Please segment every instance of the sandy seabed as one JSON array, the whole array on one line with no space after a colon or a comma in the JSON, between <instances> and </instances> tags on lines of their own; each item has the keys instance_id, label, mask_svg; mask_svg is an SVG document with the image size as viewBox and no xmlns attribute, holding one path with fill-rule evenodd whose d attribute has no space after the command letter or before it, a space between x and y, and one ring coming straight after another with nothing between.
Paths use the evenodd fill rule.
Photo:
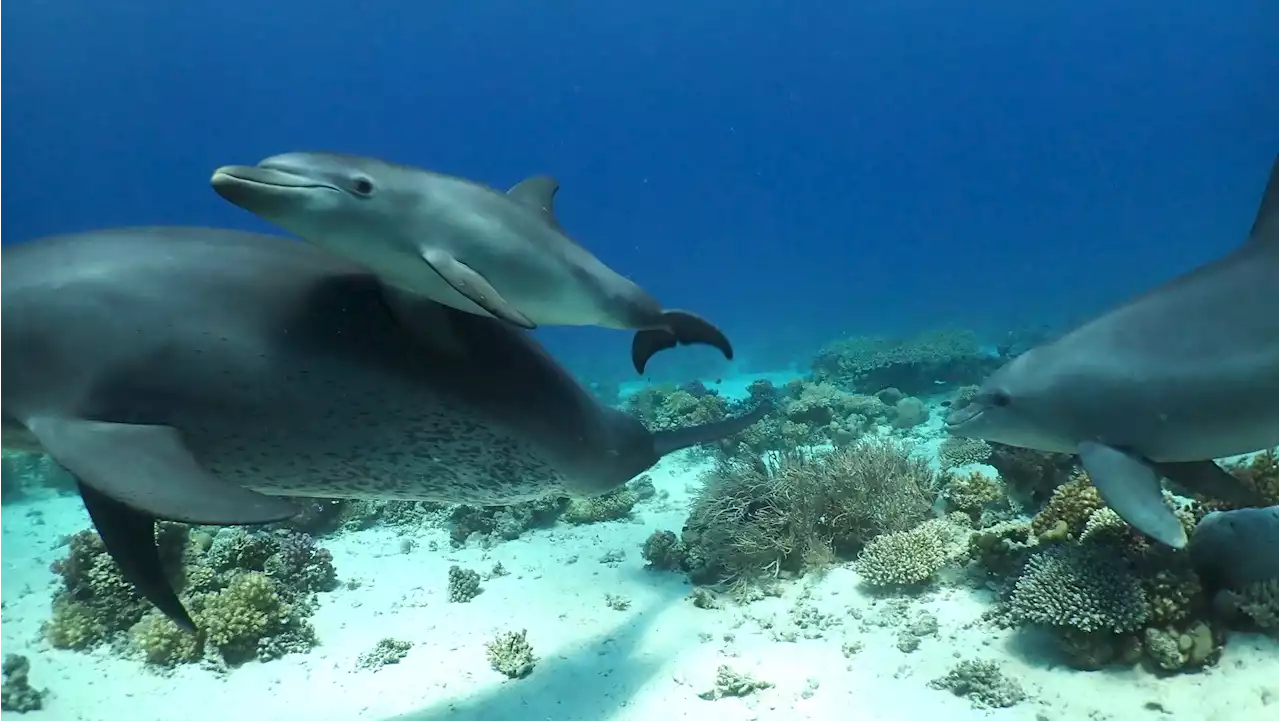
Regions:
<instances>
[{"instance_id":1,"label":"sandy seabed","mask_svg":"<svg viewBox=\"0 0 1280 721\"><path fill-rule=\"evenodd\" d=\"M79 499L68 497L4 506L0 520L3 652L28 655L33 686L50 689L43 710L23 715L3 713L3 721L278 721L505 721L787 720L832 719L865 721L981 718L1036 721L1259 721L1280 716L1280 663L1274 636L1234 633L1219 664L1202 672L1161 678L1139 668L1083 672L1059 665L1036 634L993 629L977 620L992 604L988 591L947 587L910 597L910 614L928 611L940 627L912 652L898 650L898 628L877 623L890 603L863 592L847 566L786 584L783 597L704 610L691 603L684 575L646 570L639 547L654 529L680 530L701 468L687 457L675 456L648 473L664 497L641 503L630 520L583 526L556 525L492 547L450 548L446 530L373 528L323 540L343 581L359 581L322 595L313 620L322 644L308 654L245 665L220 676L195 664L166 673L102 649L88 654L52 649L39 636L57 583L49 563L66 553L59 540L89 524ZM975 709L967 699L927 686L962 659L996 659L1029 697L1006 709ZM539 661L531 675L512 681L490 668L484 646L497 632L525 629ZM447 568L455 564L484 573L499 561L510 574L485 580L483 593L466 604L447 602ZM722 664L774 685L745 697L703 700ZM817 638L778 639L799 599L833 621ZM373 671L358 668L356 658L387 636L414 643L404 660ZM618 611L605 604L606 593L627 598L631 606ZM615 549L624 553L622 561L603 561ZM861 650L846 655L846 644L861 644Z\"/></svg>"}]
</instances>

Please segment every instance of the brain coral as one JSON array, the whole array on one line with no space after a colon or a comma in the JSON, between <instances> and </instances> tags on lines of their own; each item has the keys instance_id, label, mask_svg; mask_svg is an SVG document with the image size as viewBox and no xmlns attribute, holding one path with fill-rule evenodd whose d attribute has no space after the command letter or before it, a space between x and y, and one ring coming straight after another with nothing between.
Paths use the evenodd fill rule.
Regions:
<instances>
[{"instance_id":1,"label":"brain coral","mask_svg":"<svg viewBox=\"0 0 1280 721\"><path fill-rule=\"evenodd\" d=\"M1010 599L1010 609L1013 616L1022 622L1040 624L1088 632L1097 631L1127 632L1140 628L1146 621L1148 608L1141 584L1117 549L1102 545L1054 545L1031 557L1016 583Z\"/></svg>"}]
</instances>

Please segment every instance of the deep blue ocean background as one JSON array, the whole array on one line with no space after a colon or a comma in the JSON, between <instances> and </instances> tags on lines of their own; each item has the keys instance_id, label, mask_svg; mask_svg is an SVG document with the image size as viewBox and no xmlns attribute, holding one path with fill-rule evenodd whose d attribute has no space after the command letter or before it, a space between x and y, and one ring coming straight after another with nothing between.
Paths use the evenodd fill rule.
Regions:
<instances>
[{"instance_id":1,"label":"deep blue ocean background","mask_svg":"<svg viewBox=\"0 0 1280 721\"><path fill-rule=\"evenodd\" d=\"M1277 150L1277 6L1274 0L1137 2L1130 0L935 2L904 0L761 2L453 2L91 2L63 0L3 4L2 227L5 244L53 233L132 224L198 224L272 230L211 192L211 170L291 150L335 150L376 156L463 176L503 188L535 172L558 176L560 220L580 242L671 306L693 309L722 325L738 345L741 369L765 369L806 362L817 345L843 334L902 333L958 324L996 335L1013 326L1069 323L1208 259L1241 242ZM627 333L554 328L540 333L561 357L590 378L628 378ZM724 372L712 351L699 349L659 355L653 371Z\"/></svg>"}]
</instances>

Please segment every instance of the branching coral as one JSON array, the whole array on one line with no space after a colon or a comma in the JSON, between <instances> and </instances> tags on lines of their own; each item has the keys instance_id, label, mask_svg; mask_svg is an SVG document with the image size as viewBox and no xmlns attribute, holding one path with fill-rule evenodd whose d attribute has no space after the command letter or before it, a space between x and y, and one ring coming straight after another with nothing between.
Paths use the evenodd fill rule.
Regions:
<instances>
[{"instance_id":1,"label":"branching coral","mask_svg":"<svg viewBox=\"0 0 1280 721\"><path fill-rule=\"evenodd\" d=\"M940 444L938 451L940 465L945 470L966 465L985 462L991 455L993 448L984 440L972 438L949 437Z\"/></svg>"},{"instance_id":2,"label":"branching coral","mask_svg":"<svg viewBox=\"0 0 1280 721\"><path fill-rule=\"evenodd\" d=\"M956 526L946 519L932 519L911 530L881 535L870 540L859 555L855 567L860 576L867 584L878 587L914 585L925 582L946 565L963 557L967 551L968 530Z\"/></svg>"},{"instance_id":3,"label":"branching coral","mask_svg":"<svg viewBox=\"0 0 1280 721\"><path fill-rule=\"evenodd\" d=\"M1125 632L1140 629L1147 619L1147 602L1140 581L1123 558L1112 549L1092 545L1084 546L1059 544L1047 548L1031 556L1014 587L1009 603L1013 616L1022 622L1072 629L1088 633L1098 631Z\"/></svg>"},{"instance_id":4,"label":"branching coral","mask_svg":"<svg viewBox=\"0 0 1280 721\"><path fill-rule=\"evenodd\" d=\"M1081 472L1073 475L1069 481L1056 489L1045 506L1032 520L1032 529L1038 535L1055 539L1071 539L1078 538L1092 514L1103 507L1103 502L1085 474Z\"/></svg>"}]
</instances>

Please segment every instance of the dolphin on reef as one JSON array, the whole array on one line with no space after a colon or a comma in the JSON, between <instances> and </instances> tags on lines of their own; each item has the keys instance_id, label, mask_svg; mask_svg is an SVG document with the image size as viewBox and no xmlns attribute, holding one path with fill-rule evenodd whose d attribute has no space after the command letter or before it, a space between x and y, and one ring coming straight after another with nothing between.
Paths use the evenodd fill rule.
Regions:
<instances>
[{"instance_id":1,"label":"dolphin on reef","mask_svg":"<svg viewBox=\"0 0 1280 721\"><path fill-rule=\"evenodd\" d=\"M520 182L505 193L468 180L367 157L331 153L295 152L270 157L253 166L228 165L217 169L210 180L215 191L225 199L305 239L362 265L391 285L466 312L494 317L528 330L539 325L585 325L637 331L632 344L632 364L641 374L652 355L681 344L712 345L731 361L734 351L723 331L689 311L666 309L635 283L617 273L568 236L555 216L553 201L560 185L552 177L534 176Z\"/></svg>"},{"instance_id":2,"label":"dolphin on reef","mask_svg":"<svg viewBox=\"0 0 1280 721\"><path fill-rule=\"evenodd\" d=\"M762 406L736 419L652 433L635 418L597 401L527 333L502 321L445 308L426 298L404 297L370 272L319 247L282 237L203 228L133 228L80 233L3 246L2 381L0 391L4 448L44 451L74 476L92 521L126 579L171 619L190 630L194 625L163 573L153 534L156 519L211 525L261 524L290 518L298 510L285 496L416 500L507 505L548 495L591 496L619 487L674 451L739 433L768 410ZM451 348L438 349L432 329L446 320L452 327Z\"/></svg>"},{"instance_id":3,"label":"dolphin on reef","mask_svg":"<svg viewBox=\"0 0 1280 721\"><path fill-rule=\"evenodd\" d=\"M971 403L951 411L945 421L952 434L1033 449L1077 454L1103 500L1131 526L1160 542L1179 549L1187 544L1186 529L1163 499L1161 479L1165 477L1191 491L1253 506L1261 501L1213 460L1276 446L1280 433L1276 400L1280 392L1280 327L1277 222L1277 168L1274 162L1256 217L1245 242L1228 254L1161 285L1046 344L1018 356L988 377Z\"/></svg>"}]
</instances>

